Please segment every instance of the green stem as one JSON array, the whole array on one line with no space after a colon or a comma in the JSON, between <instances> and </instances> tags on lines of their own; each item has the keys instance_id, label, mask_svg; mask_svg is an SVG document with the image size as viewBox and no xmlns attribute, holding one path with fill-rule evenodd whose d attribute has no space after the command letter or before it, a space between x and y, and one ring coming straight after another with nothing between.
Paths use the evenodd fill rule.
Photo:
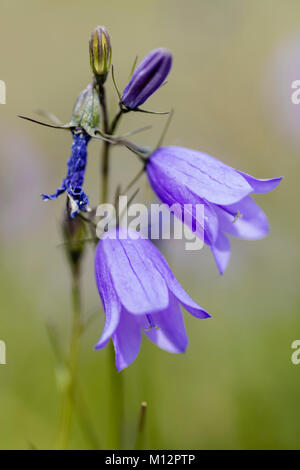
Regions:
<instances>
[{"instance_id":1,"label":"green stem","mask_svg":"<svg viewBox=\"0 0 300 470\"><path fill-rule=\"evenodd\" d=\"M112 122L110 129L110 130L109 134L113 135L116 130L120 120L124 112L122 109L116 114L116 115Z\"/></svg>"},{"instance_id":2,"label":"green stem","mask_svg":"<svg viewBox=\"0 0 300 470\"><path fill-rule=\"evenodd\" d=\"M100 202L104 203L107 202L108 194L108 188L109 166L109 162L110 144L108 141L104 141L103 146L101 166L102 181L101 196ZM103 124L103 130L105 134L109 134L109 126L108 113L106 101L106 93L103 84L98 85L99 94L99 98L102 112Z\"/></svg>"},{"instance_id":3,"label":"green stem","mask_svg":"<svg viewBox=\"0 0 300 470\"><path fill-rule=\"evenodd\" d=\"M135 184L144 173L145 171L145 166L143 166L143 167L135 176L129 183L122 192L121 194L123 195L127 193L130 188Z\"/></svg>"},{"instance_id":4,"label":"green stem","mask_svg":"<svg viewBox=\"0 0 300 470\"><path fill-rule=\"evenodd\" d=\"M104 145L102 156L102 182L101 197L101 201L107 201L108 197L108 185L109 165L109 153L110 147L108 142L105 142Z\"/></svg>"},{"instance_id":5,"label":"green stem","mask_svg":"<svg viewBox=\"0 0 300 470\"><path fill-rule=\"evenodd\" d=\"M108 433L107 449L112 450L110 449L119 450L122 448L122 440L123 422L124 408L123 393L124 395L123 384L123 378L121 373L117 372L115 364L115 353L112 341L108 344L109 350L110 374L110 391L109 396L110 404L109 424Z\"/></svg>"},{"instance_id":6,"label":"green stem","mask_svg":"<svg viewBox=\"0 0 300 470\"><path fill-rule=\"evenodd\" d=\"M137 435L135 449L136 450L143 450L145 447L145 436L146 418L147 404L146 402L142 402L140 407L139 422L138 420Z\"/></svg>"},{"instance_id":7,"label":"green stem","mask_svg":"<svg viewBox=\"0 0 300 470\"><path fill-rule=\"evenodd\" d=\"M73 315L73 320L69 355L66 364L65 377L63 389L63 401L61 415L61 422L58 443L58 449L67 449L69 443L71 431L73 411L74 397L77 373L79 345L79 340L81 332L81 312L80 299L79 276L77 272L73 272L72 281L72 293Z\"/></svg>"}]
</instances>

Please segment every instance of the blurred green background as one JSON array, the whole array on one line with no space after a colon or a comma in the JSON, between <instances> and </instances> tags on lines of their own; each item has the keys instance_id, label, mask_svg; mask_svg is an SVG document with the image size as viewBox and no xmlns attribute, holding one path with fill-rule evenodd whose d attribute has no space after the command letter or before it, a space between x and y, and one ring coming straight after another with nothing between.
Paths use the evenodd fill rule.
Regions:
<instances>
[{"instance_id":1,"label":"blurred green background","mask_svg":"<svg viewBox=\"0 0 300 470\"><path fill-rule=\"evenodd\" d=\"M208 449L287 449L300 447L300 367L291 363L291 342L300 338L299 237L300 107L291 103L291 82L300 78L300 6L298 0L195 0L177 3L173 0L79 1L1 0L0 59L0 79L7 83L7 105L0 105L0 177L1 239L0 291L1 299L0 338L7 344L7 365L0 365L0 449L27 449L30 442L43 449L54 448L58 423L60 398L56 383L55 360L45 329L47 320L56 325L61 342L68 343L71 315L69 274L62 247L59 226L65 198L52 203L44 204L39 194L55 191L65 173L65 165L70 151L71 137L68 133L36 126L16 118L17 114L33 115L37 108L49 109L66 122L70 117L75 97L89 82L88 38L94 26L104 23L110 32L117 80L121 88L125 85L136 53L141 59L150 49L163 45L174 53L174 65L166 86L148 101L147 108L165 110L174 107L176 112L165 142L202 150L221 159L228 164L262 178L284 175L284 180L274 192L256 198L269 217L271 232L266 239L254 242L233 240L231 261L224 276L220 277L208 248L197 252L186 252L180 242L163 243L163 251L177 277L193 298L213 314L213 320L199 321L185 313L190 344L186 355L172 355L160 350L144 338L139 358L124 373L126 412L124 427L124 447L133 448L139 405L142 400L148 401L147 448ZM93 251L89 245L84 265L84 311L87 316L99 310L99 315L82 339L80 357L80 380L85 400L96 427L100 443L105 447L108 422L109 379L108 350L95 352L92 348L102 332L103 318L93 276ZM128 151L119 149L112 154L111 199L116 183L128 182L140 165ZM153 130L135 137L136 142L152 145L156 143L165 118L132 113L122 124L120 130L127 131L142 125L153 124ZM95 205L99 191L99 142L91 142L85 188ZM75 419L70 447L84 449L90 447ZM118 106L109 76L110 105L112 113ZM144 180L140 200L153 197Z\"/></svg>"}]
</instances>

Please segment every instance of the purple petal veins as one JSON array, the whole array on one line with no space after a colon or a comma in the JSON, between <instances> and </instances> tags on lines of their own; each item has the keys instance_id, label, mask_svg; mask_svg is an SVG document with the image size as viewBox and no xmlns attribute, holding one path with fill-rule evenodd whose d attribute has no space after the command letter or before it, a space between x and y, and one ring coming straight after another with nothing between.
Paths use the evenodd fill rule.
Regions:
<instances>
[{"instance_id":1,"label":"purple petal veins","mask_svg":"<svg viewBox=\"0 0 300 470\"><path fill-rule=\"evenodd\" d=\"M180 303L191 313L198 318L206 318L210 316L206 311L190 298L175 278L167 263L156 247L148 240L142 238L136 233L132 233L123 229L118 229L105 234L98 244L95 256L95 266L96 282L105 312L105 325L102 335L94 349L100 349L106 346L107 342L112 338L115 350L117 370L121 370L131 364L138 354L140 347L142 332L153 342L161 348L173 353L184 352L188 344Z\"/></svg>"},{"instance_id":2,"label":"purple petal veins","mask_svg":"<svg viewBox=\"0 0 300 470\"><path fill-rule=\"evenodd\" d=\"M71 206L71 215L74 217L80 210L84 211L88 208L89 201L87 196L83 190L84 177L87 163L87 146L91 137L83 131L78 132L72 132L73 140L71 154L67 163L67 175L63 180L61 186L53 195L42 194L44 200L51 199L49 200L54 200L66 191L70 198Z\"/></svg>"},{"instance_id":3,"label":"purple petal veins","mask_svg":"<svg viewBox=\"0 0 300 470\"><path fill-rule=\"evenodd\" d=\"M151 186L160 199L170 207L177 202L182 208L182 213L186 204L204 204L204 242L210 246L221 275L227 267L230 255L230 243L226 234L246 239L258 239L264 237L269 232L268 218L251 197L250 193L263 193L273 190L280 182L282 178L264 179L257 179L247 174L232 168L211 156L194 150L172 146L157 149L151 156L147 164L147 173ZM195 214L192 209L192 220Z\"/></svg>"}]
</instances>

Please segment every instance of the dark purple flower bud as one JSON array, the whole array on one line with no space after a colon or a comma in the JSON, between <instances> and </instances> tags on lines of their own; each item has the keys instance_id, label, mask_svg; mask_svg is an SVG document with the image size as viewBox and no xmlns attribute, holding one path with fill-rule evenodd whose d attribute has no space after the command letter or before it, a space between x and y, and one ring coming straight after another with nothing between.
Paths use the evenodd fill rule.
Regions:
<instances>
[{"instance_id":1,"label":"dark purple flower bud","mask_svg":"<svg viewBox=\"0 0 300 470\"><path fill-rule=\"evenodd\" d=\"M96 282L105 312L105 326L101 337L95 347L96 350L105 347L111 338L114 345L116 357L116 364L118 371L130 365L138 355L143 332L154 344L171 353L181 353L185 351L188 343L180 304L195 317L202 319L211 317L204 309L191 299L174 276L164 258L159 251L149 240L143 239L141 235L136 232L118 229L107 232L99 242L95 254L95 266Z\"/></svg>"},{"instance_id":2,"label":"dark purple flower bud","mask_svg":"<svg viewBox=\"0 0 300 470\"><path fill-rule=\"evenodd\" d=\"M226 268L230 257L230 242L227 236L228 235L250 240L258 239L266 236L269 230L268 220L265 214L251 197L250 193L265 193L274 189L280 182L282 178L264 179L257 179L247 174L232 168L211 156L191 149L171 146L160 148L153 153L147 163L147 174L153 190L162 201L170 206L177 202L181 207L183 213L185 204L192 204L194 209L197 204L202 204L204 208L204 231L204 242L210 247L221 275ZM196 214L193 209L191 218L187 224L197 234L192 225L197 225Z\"/></svg>"},{"instance_id":3,"label":"dark purple flower bud","mask_svg":"<svg viewBox=\"0 0 300 470\"><path fill-rule=\"evenodd\" d=\"M86 211L89 203L88 198L82 189L87 160L87 145L91 138L85 131L82 130L73 132L73 141L71 155L67 163L68 170L67 175L63 180L60 188L52 195L43 194L43 200L52 200L56 198L66 191L69 197L72 218L80 211Z\"/></svg>"},{"instance_id":4,"label":"dark purple flower bud","mask_svg":"<svg viewBox=\"0 0 300 470\"><path fill-rule=\"evenodd\" d=\"M162 85L170 71L172 63L172 55L167 49L160 48L150 52L142 61L135 70L123 93L121 103L127 108L131 110L138 108L142 104Z\"/></svg>"}]
</instances>

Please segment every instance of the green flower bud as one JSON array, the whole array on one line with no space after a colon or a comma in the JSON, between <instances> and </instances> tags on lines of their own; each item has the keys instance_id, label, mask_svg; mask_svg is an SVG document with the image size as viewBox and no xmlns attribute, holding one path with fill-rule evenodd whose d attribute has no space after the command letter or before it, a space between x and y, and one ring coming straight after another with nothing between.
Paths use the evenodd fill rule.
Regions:
<instances>
[{"instance_id":1,"label":"green flower bud","mask_svg":"<svg viewBox=\"0 0 300 470\"><path fill-rule=\"evenodd\" d=\"M89 134L94 133L98 129L100 121L100 104L98 94L95 88L95 85L92 81L79 95L75 103L74 107L71 121L69 125L71 127L78 127L82 128Z\"/></svg>"},{"instance_id":2,"label":"green flower bud","mask_svg":"<svg viewBox=\"0 0 300 470\"><path fill-rule=\"evenodd\" d=\"M85 226L83 220L78 217L72 218L69 215L70 210L68 209L64 214L61 227L64 240L64 244L66 255L70 263L73 273L77 275L79 272L83 254L85 246L84 239L86 235L86 231Z\"/></svg>"},{"instance_id":3,"label":"green flower bud","mask_svg":"<svg viewBox=\"0 0 300 470\"><path fill-rule=\"evenodd\" d=\"M104 26L97 26L93 31L89 42L90 62L91 68L98 82L104 83L105 80L111 65L111 46L109 34Z\"/></svg>"}]
</instances>

